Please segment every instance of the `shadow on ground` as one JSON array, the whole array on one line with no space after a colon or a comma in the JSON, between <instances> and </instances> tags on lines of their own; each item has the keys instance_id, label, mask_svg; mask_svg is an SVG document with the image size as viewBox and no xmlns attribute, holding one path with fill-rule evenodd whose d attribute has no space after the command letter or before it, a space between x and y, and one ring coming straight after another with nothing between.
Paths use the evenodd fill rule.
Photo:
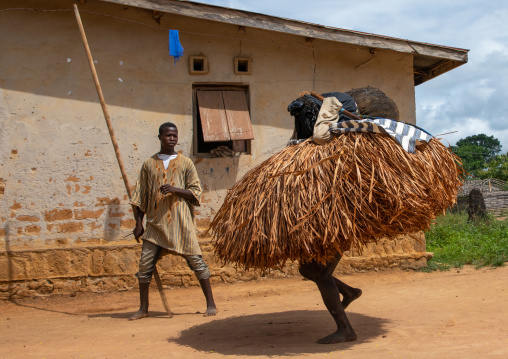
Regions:
<instances>
[{"instance_id":1,"label":"shadow on ground","mask_svg":"<svg viewBox=\"0 0 508 359\"><path fill-rule=\"evenodd\" d=\"M283 312L251 315L215 320L208 323L197 325L181 332L179 337L167 339L170 342L189 347L199 351L219 353L226 355L295 355L309 353L328 353L332 351L347 350L359 344L369 341L386 333L389 320L362 315L357 313L348 312L348 317L358 336L358 340L353 342L325 345L317 344L316 340L330 334L336 329L332 319L327 311L287 311Z\"/></svg>"},{"instance_id":2,"label":"shadow on ground","mask_svg":"<svg viewBox=\"0 0 508 359\"><path fill-rule=\"evenodd\" d=\"M47 308L33 304L32 305L19 303L19 302L15 300L11 300L10 302L17 306L21 307L34 309L44 311L69 315L79 315L79 314L66 311ZM34 301L31 302L34 303Z\"/></svg>"}]
</instances>

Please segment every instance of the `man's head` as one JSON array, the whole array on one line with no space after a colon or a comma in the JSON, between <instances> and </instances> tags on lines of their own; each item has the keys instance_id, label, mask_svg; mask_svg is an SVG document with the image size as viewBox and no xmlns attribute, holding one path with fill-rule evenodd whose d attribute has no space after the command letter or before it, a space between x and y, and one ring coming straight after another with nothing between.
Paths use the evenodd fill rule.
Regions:
<instances>
[{"instance_id":1,"label":"man's head","mask_svg":"<svg viewBox=\"0 0 508 359\"><path fill-rule=\"evenodd\" d=\"M174 123L170 122L166 122L161 125L160 124L159 131L159 135L161 135L164 128L172 128L177 129L177 127Z\"/></svg>"},{"instance_id":2,"label":"man's head","mask_svg":"<svg viewBox=\"0 0 508 359\"><path fill-rule=\"evenodd\" d=\"M178 142L178 130L175 124L168 122L166 122L159 127L159 133L158 137L160 141L161 148L160 153L173 154L174 148Z\"/></svg>"}]
</instances>

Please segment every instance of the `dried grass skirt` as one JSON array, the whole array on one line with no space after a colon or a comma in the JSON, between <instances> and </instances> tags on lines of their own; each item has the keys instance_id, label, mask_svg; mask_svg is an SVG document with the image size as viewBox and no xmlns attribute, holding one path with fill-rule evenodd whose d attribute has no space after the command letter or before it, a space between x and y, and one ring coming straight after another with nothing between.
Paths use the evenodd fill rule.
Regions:
<instances>
[{"instance_id":1,"label":"dried grass skirt","mask_svg":"<svg viewBox=\"0 0 508 359\"><path fill-rule=\"evenodd\" d=\"M280 267L288 260L314 260L325 262L350 249L360 250L365 243L376 241L383 237L393 237L429 229L432 219L455 203L458 190L462 183L460 159L436 139L432 139L427 145L420 146L416 154L407 153L393 139L386 135L363 133L351 133L338 136L327 144L317 145L310 141L283 149L247 173L228 193L223 204L215 216L210 226L216 254L224 264L233 264L248 268L268 269Z\"/></svg>"}]
</instances>

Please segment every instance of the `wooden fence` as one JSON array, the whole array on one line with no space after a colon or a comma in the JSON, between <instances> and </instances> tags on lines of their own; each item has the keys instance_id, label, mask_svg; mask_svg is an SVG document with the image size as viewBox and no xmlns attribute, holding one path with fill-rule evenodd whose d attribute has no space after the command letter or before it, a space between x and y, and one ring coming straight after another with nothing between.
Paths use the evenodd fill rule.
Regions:
<instances>
[{"instance_id":1,"label":"wooden fence","mask_svg":"<svg viewBox=\"0 0 508 359\"><path fill-rule=\"evenodd\" d=\"M508 183L504 181L496 179L486 179L482 180L474 180L466 181L460 190L458 196L460 197L464 196L468 196L470 191L474 188L478 188L483 194L493 192L497 192L508 191Z\"/></svg>"},{"instance_id":2,"label":"wooden fence","mask_svg":"<svg viewBox=\"0 0 508 359\"><path fill-rule=\"evenodd\" d=\"M486 179L484 180L479 180L469 181L465 183L458 195L456 207L454 206L453 210L467 210L469 192L474 188L478 188L482 193L487 210L495 216L499 216L508 215L508 183L497 179Z\"/></svg>"}]
</instances>

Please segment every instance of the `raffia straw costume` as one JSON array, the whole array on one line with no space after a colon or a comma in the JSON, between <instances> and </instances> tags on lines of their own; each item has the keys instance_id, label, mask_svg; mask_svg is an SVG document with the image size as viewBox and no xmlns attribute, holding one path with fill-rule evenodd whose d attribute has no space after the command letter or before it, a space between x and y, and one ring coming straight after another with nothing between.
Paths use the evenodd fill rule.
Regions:
<instances>
[{"instance_id":1,"label":"raffia straw costume","mask_svg":"<svg viewBox=\"0 0 508 359\"><path fill-rule=\"evenodd\" d=\"M366 243L375 242L380 238L406 235L429 229L431 221L455 202L458 190L462 183L460 160L437 139L428 137L422 143L403 140L404 148L389 133L402 129L402 133L419 134L422 130L397 121L378 119L362 121L337 122L332 113L321 117L326 123L317 123L334 130L335 137L321 132L322 144L318 145L309 139L297 145L287 147L248 172L229 192L211 224L215 252L224 263L231 263L247 268L269 269L282 267L287 260L327 262L351 249L360 250ZM330 102L337 112L338 103ZM415 151L410 154L405 147Z\"/></svg>"}]
</instances>

